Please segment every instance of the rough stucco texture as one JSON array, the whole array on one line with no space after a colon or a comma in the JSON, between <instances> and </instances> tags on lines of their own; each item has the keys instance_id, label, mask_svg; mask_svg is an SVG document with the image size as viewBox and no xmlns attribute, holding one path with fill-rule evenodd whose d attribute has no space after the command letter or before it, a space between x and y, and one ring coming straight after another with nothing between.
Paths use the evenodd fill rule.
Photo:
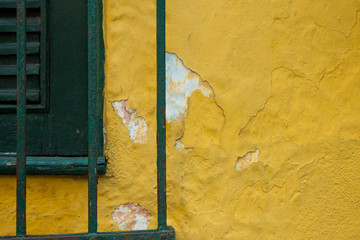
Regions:
<instances>
[{"instance_id":1,"label":"rough stucco texture","mask_svg":"<svg viewBox=\"0 0 360 240\"><path fill-rule=\"evenodd\" d=\"M179 239L360 239L360 59L360 1L346 0L277 0L271 1L249 0L196 0L167 1L167 51L176 54L186 67L211 86L213 97L207 97L198 89L188 97L186 115L167 123L168 199L168 222L175 227ZM123 204L141 205L150 215L150 228L156 228L156 78L155 1L105 0L104 5L104 27L106 50L106 71L104 124L107 132L106 153L108 163L107 174L99 178L99 231L117 231L120 225L111 218L114 210ZM85 177L31 177L28 182L28 234L83 232L87 231L87 194ZM0 176L0 235L15 234L15 178ZM137 116L145 119L148 129L148 142L136 143L129 138L129 130L112 107L113 101L127 100L127 108L136 111Z\"/></svg>"}]
</instances>

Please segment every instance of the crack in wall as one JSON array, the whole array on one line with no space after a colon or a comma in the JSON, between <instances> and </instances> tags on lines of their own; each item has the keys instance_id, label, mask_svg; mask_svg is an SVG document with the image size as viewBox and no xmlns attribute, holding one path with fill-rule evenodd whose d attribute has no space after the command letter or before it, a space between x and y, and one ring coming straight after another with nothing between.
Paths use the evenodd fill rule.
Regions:
<instances>
[{"instance_id":1,"label":"crack in wall","mask_svg":"<svg viewBox=\"0 0 360 240\"><path fill-rule=\"evenodd\" d=\"M271 96L269 97L268 97L265 101L263 105L263 107L258 110L257 110L255 114L251 116L250 117L246 124L245 123L244 127L241 128L238 134L239 137L242 133L248 126L252 121L252 120L256 118L260 112L264 110L270 98L272 98L272 96Z\"/></svg>"},{"instance_id":2,"label":"crack in wall","mask_svg":"<svg viewBox=\"0 0 360 240\"><path fill-rule=\"evenodd\" d=\"M358 23L359 13L360 13L360 9L357 9L356 13L355 14L355 22L352 26L349 32L350 33L346 33L342 31L341 31L331 28L331 26L322 25L312 19L311 19L313 23L317 26L321 28L323 28L329 31L338 33L344 36L346 39L351 37L352 34L355 28Z\"/></svg>"}]
</instances>

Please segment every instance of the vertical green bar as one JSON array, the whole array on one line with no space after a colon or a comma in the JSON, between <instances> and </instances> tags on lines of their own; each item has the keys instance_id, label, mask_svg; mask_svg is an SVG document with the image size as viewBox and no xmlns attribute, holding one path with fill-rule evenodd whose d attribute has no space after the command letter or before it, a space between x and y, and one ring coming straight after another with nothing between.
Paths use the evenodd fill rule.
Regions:
<instances>
[{"instance_id":1,"label":"vertical green bar","mask_svg":"<svg viewBox=\"0 0 360 240\"><path fill-rule=\"evenodd\" d=\"M25 148L26 112L26 93L25 95L26 87L26 6L25 0L17 0L17 159L16 163L17 175L17 190L16 225L16 232L17 236L26 236L26 152Z\"/></svg>"},{"instance_id":2,"label":"vertical green bar","mask_svg":"<svg viewBox=\"0 0 360 240\"><path fill-rule=\"evenodd\" d=\"M165 0L157 0L157 46L157 160L158 194L158 229L163 230L167 229L167 215L166 208L167 210L166 197L166 98L165 83L166 77L165 62L166 58L165 51L165 22L166 18L165 13Z\"/></svg>"},{"instance_id":3,"label":"vertical green bar","mask_svg":"<svg viewBox=\"0 0 360 240\"><path fill-rule=\"evenodd\" d=\"M88 233L97 233L97 111L96 107L97 85L97 48L96 39L97 33L96 29L97 21L97 0L88 0L88 157L89 161L88 166Z\"/></svg>"}]
</instances>

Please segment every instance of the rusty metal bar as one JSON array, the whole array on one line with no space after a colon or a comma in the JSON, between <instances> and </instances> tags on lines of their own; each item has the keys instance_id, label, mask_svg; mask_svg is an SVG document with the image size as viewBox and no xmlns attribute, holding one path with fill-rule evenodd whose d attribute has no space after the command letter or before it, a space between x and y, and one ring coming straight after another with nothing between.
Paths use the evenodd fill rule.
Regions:
<instances>
[{"instance_id":1,"label":"rusty metal bar","mask_svg":"<svg viewBox=\"0 0 360 240\"><path fill-rule=\"evenodd\" d=\"M97 28L96 30L97 22L97 0L88 0L88 157L89 161L88 166L88 232L93 234L97 233L97 110L96 108L97 84Z\"/></svg>"},{"instance_id":2,"label":"rusty metal bar","mask_svg":"<svg viewBox=\"0 0 360 240\"><path fill-rule=\"evenodd\" d=\"M25 0L17 0L17 156L16 163L17 185L17 193L16 216L16 233L18 237L26 236L26 139L25 135L26 127L26 60L26 4Z\"/></svg>"},{"instance_id":3,"label":"rusty metal bar","mask_svg":"<svg viewBox=\"0 0 360 240\"><path fill-rule=\"evenodd\" d=\"M166 197L166 102L165 81L166 77L165 62L165 22L166 18L165 13L165 0L157 0L157 61L157 174L158 180L157 184L158 196L158 230L163 230L167 229L167 215L166 208L167 210Z\"/></svg>"}]
</instances>

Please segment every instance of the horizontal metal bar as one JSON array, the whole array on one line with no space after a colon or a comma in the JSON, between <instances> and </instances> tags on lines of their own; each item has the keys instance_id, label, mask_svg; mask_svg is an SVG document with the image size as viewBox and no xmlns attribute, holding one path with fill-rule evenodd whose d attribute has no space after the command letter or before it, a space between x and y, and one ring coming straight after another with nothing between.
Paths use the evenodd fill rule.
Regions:
<instances>
[{"instance_id":1,"label":"horizontal metal bar","mask_svg":"<svg viewBox=\"0 0 360 240\"><path fill-rule=\"evenodd\" d=\"M12 102L16 101L17 97L16 95L17 93L16 89L0 89L0 101L3 102ZM27 89L26 92L26 99L29 101L35 102L39 102L40 100L40 90L38 89Z\"/></svg>"},{"instance_id":2,"label":"horizontal metal bar","mask_svg":"<svg viewBox=\"0 0 360 240\"><path fill-rule=\"evenodd\" d=\"M0 65L0 76L12 75L16 75L17 73L17 69L16 65ZM26 74L29 75L38 75L40 71L40 65L38 64L28 64L26 67Z\"/></svg>"},{"instance_id":3,"label":"horizontal metal bar","mask_svg":"<svg viewBox=\"0 0 360 240\"><path fill-rule=\"evenodd\" d=\"M26 159L26 168L27 174L38 175L86 175L88 172L88 157L41 157L27 156ZM16 154L12 154L11 156L7 155L0 156L0 174L16 174ZM97 162L98 174L105 174L106 168L106 161L104 157L98 157Z\"/></svg>"},{"instance_id":4,"label":"horizontal metal bar","mask_svg":"<svg viewBox=\"0 0 360 240\"><path fill-rule=\"evenodd\" d=\"M168 229L160 231L154 230L141 231L121 232L112 232L92 234L85 233L79 234L74 234L52 235L29 235L25 237L11 237L13 236L5 237L0 237L0 239L29 240L35 240L39 239L44 240L59 240L63 239L76 240L123 240L127 239L128 240L175 240L175 232L173 228L169 227Z\"/></svg>"},{"instance_id":5,"label":"horizontal metal bar","mask_svg":"<svg viewBox=\"0 0 360 240\"><path fill-rule=\"evenodd\" d=\"M0 55L9 55L16 54L17 46L16 48L16 43L1 43L0 46ZM27 54L35 54L40 52L40 43L38 42L28 42L26 45L26 50Z\"/></svg>"},{"instance_id":6,"label":"horizontal metal bar","mask_svg":"<svg viewBox=\"0 0 360 240\"><path fill-rule=\"evenodd\" d=\"M16 32L17 29L16 20L15 18L3 18L5 19L0 19L0 32ZM28 18L27 20L26 27L26 31L29 32L40 32L41 28L40 18Z\"/></svg>"},{"instance_id":7,"label":"horizontal metal bar","mask_svg":"<svg viewBox=\"0 0 360 240\"><path fill-rule=\"evenodd\" d=\"M11 237L0 237L0 239L28 239L26 240L34 239L32 240L40 239L44 240L47 239L51 240L52 239L75 239L79 240L96 239L112 240L121 239L135 239L140 240L138 239L150 240L154 239L169 240L175 240L175 231L170 225L167 229L160 231L156 230L136 231L112 232L106 232L94 234L83 233L75 234L50 235L30 235L26 237L21 238Z\"/></svg>"},{"instance_id":8,"label":"horizontal metal bar","mask_svg":"<svg viewBox=\"0 0 360 240\"><path fill-rule=\"evenodd\" d=\"M0 8L16 8L16 0L1 0L0 3ZM40 6L40 0L26 0L26 8L39 8Z\"/></svg>"}]
</instances>

